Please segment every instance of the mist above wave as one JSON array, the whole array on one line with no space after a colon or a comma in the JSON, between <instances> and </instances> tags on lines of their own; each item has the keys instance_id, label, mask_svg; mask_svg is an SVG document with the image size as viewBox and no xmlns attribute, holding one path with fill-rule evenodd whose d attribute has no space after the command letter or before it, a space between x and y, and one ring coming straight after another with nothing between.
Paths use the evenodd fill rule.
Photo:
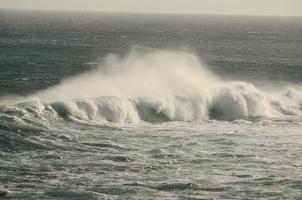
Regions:
<instances>
[{"instance_id":1,"label":"mist above wave","mask_svg":"<svg viewBox=\"0 0 302 200\"><path fill-rule=\"evenodd\" d=\"M96 69L87 73L65 80L60 84L30 96L20 98L19 102L36 100L40 102L45 102L61 117L70 117L83 120L122 122L136 122L141 120L154 122L175 120L182 121L187 121L211 119L224 120L246 119L258 117L302 116L302 92L293 88L272 93L259 89L250 83L239 81L223 81L204 66L194 54L186 51L145 49L141 48L135 48L126 55L122 56L112 54L108 55L99 65Z\"/></svg>"}]
</instances>

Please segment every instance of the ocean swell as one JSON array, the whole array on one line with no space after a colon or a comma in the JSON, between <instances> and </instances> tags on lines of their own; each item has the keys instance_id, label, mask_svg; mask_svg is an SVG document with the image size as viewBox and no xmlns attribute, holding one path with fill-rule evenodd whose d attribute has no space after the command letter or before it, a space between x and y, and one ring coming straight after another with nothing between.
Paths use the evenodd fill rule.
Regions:
<instances>
[{"instance_id":1,"label":"ocean swell","mask_svg":"<svg viewBox=\"0 0 302 200\"><path fill-rule=\"evenodd\" d=\"M45 120L77 120L98 123L137 123L142 121L149 122L183 121L222 120L232 121L238 119L248 120L261 117L276 118L290 116L302 116L302 93L297 89L290 87L282 91L268 92L256 87L251 83L239 81L223 81L207 69L194 54L182 51L135 49L125 56L111 55L107 56L95 70L64 81L59 85L26 97L20 97L15 100L7 98L2 104L0 111L0 119L3 124L13 121L20 123L43 125Z\"/></svg>"}]
</instances>

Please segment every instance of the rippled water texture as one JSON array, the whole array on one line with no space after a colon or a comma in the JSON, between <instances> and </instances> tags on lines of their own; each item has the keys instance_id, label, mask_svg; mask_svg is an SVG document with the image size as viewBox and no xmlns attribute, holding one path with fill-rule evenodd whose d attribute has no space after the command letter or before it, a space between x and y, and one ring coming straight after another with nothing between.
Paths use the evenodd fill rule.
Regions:
<instances>
[{"instance_id":1,"label":"rippled water texture","mask_svg":"<svg viewBox=\"0 0 302 200\"><path fill-rule=\"evenodd\" d=\"M10 190L12 199L101 199L105 198L114 199L164 199L225 199L288 198L297 199L301 198L302 183L301 178L301 123L291 122L249 122L237 121L232 123L226 122L191 123L175 122L156 125L140 124L128 126L93 126L68 123L62 121L65 131L58 130L36 133L32 131L27 131L28 135L23 135L17 131L13 135L1 130L1 183Z\"/></svg>"},{"instance_id":2,"label":"rippled water texture","mask_svg":"<svg viewBox=\"0 0 302 200\"><path fill-rule=\"evenodd\" d=\"M84 200L105 199L302 199L302 63L302 29L301 18L173 15L148 15L130 14L22 11L0 10L0 199L28 200L35 199L43 200L72 199Z\"/></svg>"}]
</instances>

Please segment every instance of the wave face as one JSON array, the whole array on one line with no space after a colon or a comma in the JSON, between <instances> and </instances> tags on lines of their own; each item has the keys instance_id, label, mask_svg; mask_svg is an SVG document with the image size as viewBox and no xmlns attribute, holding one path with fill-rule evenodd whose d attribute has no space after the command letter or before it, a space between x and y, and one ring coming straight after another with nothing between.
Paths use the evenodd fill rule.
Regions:
<instances>
[{"instance_id":1,"label":"wave face","mask_svg":"<svg viewBox=\"0 0 302 200\"><path fill-rule=\"evenodd\" d=\"M11 120L27 122L35 119L39 121L64 119L103 123L111 122L116 123L136 123L141 121L152 122L209 120L209 119L230 121L238 119L250 120L256 118L279 118L292 116L297 117L302 117L302 94L301 90L290 87L281 91L267 92L256 87L250 83L240 81L223 81L206 68L193 53L183 51L155 50L135 48L126 56L108 55L95 70L64 81L59 85L26 97L6 98L1 107L1 120L7 122Z\"/></svg>"}]
</instances>

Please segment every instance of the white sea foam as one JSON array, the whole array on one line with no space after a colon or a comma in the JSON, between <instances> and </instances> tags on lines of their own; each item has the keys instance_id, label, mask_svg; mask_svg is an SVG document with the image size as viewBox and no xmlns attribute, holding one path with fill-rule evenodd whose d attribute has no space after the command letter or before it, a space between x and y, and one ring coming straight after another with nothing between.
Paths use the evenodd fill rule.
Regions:
<instances>
[{"instance_id":1,"label":"white sea foam","mask_svg":"<svg viewBox=\"0 0 302 200\"><path fill-rule=\"evenodd\" d=\"M38 101L50 103L61 116L69 116L80 119L87 120L122 122L136 122L141 119L147 121L170 120L187 121L212 119L223 120L248 119L258 117L269 117L302 116L302 94L299 90L292 88L272 93L257 88L251 83L236 81L222 81L203 65L194 54L186 51L156 50L134 48L129 54L122 56L112 54L107 56L96 69L87 73L65 80L61 84L27 97L22 98L22 101L29 101L33 99L38 99Z\"/></svg>"}]
</instances>

